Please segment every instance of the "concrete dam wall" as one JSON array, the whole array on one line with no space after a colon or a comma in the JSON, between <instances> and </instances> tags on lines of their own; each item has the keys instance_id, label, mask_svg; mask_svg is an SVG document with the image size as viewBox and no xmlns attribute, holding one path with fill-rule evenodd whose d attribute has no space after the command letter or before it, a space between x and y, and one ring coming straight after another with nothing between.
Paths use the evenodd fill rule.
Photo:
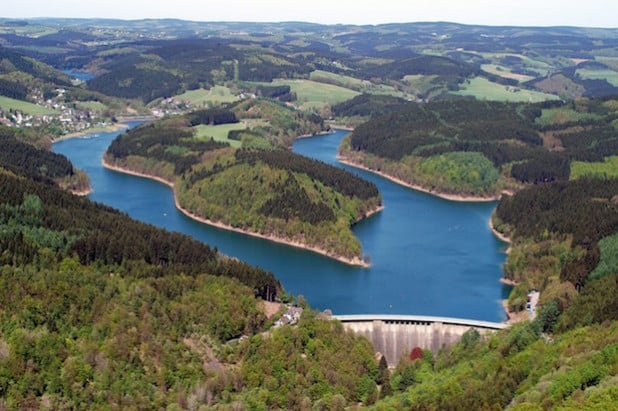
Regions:
<instances>
[{"instance_id":1,"label":"concrete dam wall","mask_svg":"<svg viewBox=\"0 0 618 411\"><path fill-rule=\"evenodd\" d=\"M460 340L463 334L471 328L475 328L482 334L506 328L506 324L480 321L439 317L419 316L384 315L341 315L332 317L339 320L343 323L345 329L352 331L369 339L373 344L376 351L381 353L385 356L389 366L395 366L401 357L410 353L413 348L418 347L431 350L434 354L440 349L454 344Z\"/></svg>"}]
</instances>

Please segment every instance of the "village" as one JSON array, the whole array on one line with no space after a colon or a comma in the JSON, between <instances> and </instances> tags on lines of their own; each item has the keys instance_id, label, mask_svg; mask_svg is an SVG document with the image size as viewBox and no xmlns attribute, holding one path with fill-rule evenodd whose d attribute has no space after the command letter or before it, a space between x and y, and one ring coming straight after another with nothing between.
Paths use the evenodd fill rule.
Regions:
<instances>
[{"instance_id":1,"label":"village","mask_svg":"<svg viewBox=\"0 0 618 411\"><path fill-rule=\"evenodd\" d=\"M124 112L118 113L99 102L68 102L65 89L59 88L54 90L55 96L45 96L41 90L36 89L27 102L12 100L7 104L0 103L0 125L21 128L35 128L42 129L53 136L60 137L65 135L84 132L91 129L107 128L114 125L118 119L128 117L160 118L171 115L178 115L194 109L191 101L175 98L168 98L162 99L145 110L138 112L130 107L126 107Z\"/></svg>"},{"instance_id":2,"label":"village","mask_svg":"<svg viewBox=\"0 0 618 411\"><path fill-rule=\"evenodd\" d=\"M106 118L101 110L90 110L78 107L77 103L66 103L66 89L59 88L54 90L55 96L45 96L42 90L36 89L30 98L30 103L15 104L13 108L5 108L0 106L0 124L12 127L44 128L53 135L60 136L70 133L80 132L93 127L105 127L112 124L114 118Z\"/></svg>"}]
</instances>

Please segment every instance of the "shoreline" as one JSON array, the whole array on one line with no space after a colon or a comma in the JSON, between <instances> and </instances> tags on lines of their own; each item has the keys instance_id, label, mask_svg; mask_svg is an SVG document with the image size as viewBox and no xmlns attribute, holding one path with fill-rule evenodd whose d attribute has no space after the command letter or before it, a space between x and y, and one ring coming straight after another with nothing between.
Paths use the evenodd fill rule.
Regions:
<instances>
[{"instance_id":1,"label":"shoreline","mask_svg":"<svg viewBox=\"0 0 618 411\"><path fill-rule=\"evenodd\" d=\"M501 304L506 314L507 319L502 322L509 325L513 325L530 319L529 315L528 315L526 310L518 312L514 312L509 310L508 304L508 300L504 299L505 300L501 300Z\"/></svg>"},{"instance_id":2,"label":"shoreline","mask_svg":"<svg viewBox=\"0 0 618 411\"><path fill-rule=\"evenodd\" d=\"M495 196L490 198L484 197L465 196L459 195L453 195L435 192L416 185L411 184L383 172L371 169L363 165L351 161L344 156L337 154L337 160L343 164L358 168L381 176L400 185L422 192L439 197L446 200L458 202L487 202L499 200L501 196ZM499 239L509 245L505 253L509 254L511 250L512 239L496 230L493 226L491 218L488 221L488 225L492 233ZM511 286L516 286L518 283L503 276L498 280L503 284ZM508 318L508 310L505 310L507 313Z\"/></svg>"},{"instance_id":3,"label":"shoreline","mask_svg":"<svg viewBox=\"0 0 618 411\"><path fill-rule=\"evenodd\" d=\"M329 126L333 129L337 129L346 131L350 131L350 132L355 130L355 127L350 126L346 125L334 124L329 124Z\"/></svg>"},{"instance_id":4,"label":"shoreline","mask_svg":"<svg viewBox=\"0 0 618 411\"><path fill-rule=\"evenodd\" d=\"M74 138L78 138L89 135L100 133L104 133L116 131L128 128L128 125L118 122L120 123L115 123L108 126L98 127L93 127L76 132L66 134L61 136L57 138L52 139L52 144L58 142Z\"/></svg>"},{"instance_id":5,"label":"shoreline","mask_svg":"<svg viewBox=\"0 0 618 411\"><path fill-rule=\"evenodd\" d=\"M491 216L488 222L489 227L494 235L499 239L504 242L508 244L509 244L509 246L506 251L506 254L510 254L512 245L512 240L506 235L500 232L493 226L491 218Z\"/></svg>"},{"instance_id":6,"label":"shoreline","mask_svg":"<svg viewBox=\"0 0 618 411\"><path fill-rule=\"evenodd\" d=\"M108 163L104 156L102 164L104 168L115 171L140 177L152 179L166 185L172 189L175 206L178 210L190 218L201 223L216 227L222 229L235 232L278 243L314 252L321 255L331 258L343 263L364 268L370 267L370 265L359 257L349 258L336 255L318 247L310 246L306 244L273 235L266 235L243 229L237 228L227 224L210 220L192 213L181 206L178 201L175 190L174 183L157 176L147 174L134 171L117 166ZM369 213L363 218L367 218L381 211L385 207L381 206Z\"/></svg>"},{"instance_id":7,"label":"shoreline","mask_svg":"<svg viewBox=\"0 0 618 411\"><path fill-rule=\"evenodd\" d=\"M381 171L376 170L355 162L344 156L337 154L337 159L340 163L376 174L393 182L408 188L428 194L450 201L461 202L492 202L500 199L501 195L492 196L492 197L469 196L454 194L442 193L430 190L418 185L412 184Z\"/></svg>"},{"instance_id":8,"label":"shoreline","mask_svg":"<svg viewBox=\"0 0 618 411\"><path fill-rule=\"evenodd\" d=\"M79 191L69 190L70 193L74 195L79 197L83 197L87 196L92 193L93 190L90 186L88 189Z\"/></svg>"},{"instance_id":9,"label":"shoreline","mask_svg":"<svg viewBox=\"0 0 618 411\"><path fill-rule=\"evenodd\" d=\"M296 137L295 138L294 140L296 140L314 137L323 136L333 134L336 132L332 130L328 130L330 131L322 131L318 133L312 134L303 134Z\"/></svg>"},{"instance_id":10,"label":"shoreline","mask_svg":"<svg viewBox=\"0 0 618 411\"><path fill-rule=\"evenodd\" d=\"M512 240L506 235L501 233L493 227L491 217L488 222L489 227L495 237L496 237L500 240L509 245L505 252L508 256L512 249ZM518 282L507 278L503 276L499 281L503 284L509 286L514 287L520 284Z\"/></svg>"}]
</instances>

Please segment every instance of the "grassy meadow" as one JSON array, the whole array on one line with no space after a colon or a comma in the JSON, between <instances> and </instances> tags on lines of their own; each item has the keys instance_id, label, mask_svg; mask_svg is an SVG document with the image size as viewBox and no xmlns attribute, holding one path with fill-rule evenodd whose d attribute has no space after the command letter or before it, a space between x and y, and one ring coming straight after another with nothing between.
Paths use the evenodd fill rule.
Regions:
<instances>
[{"instance_id":1,"label":"grassy meadow","mask_svg":"<svg viewBox=\"0 0 618 411\"><path fill-rule=\"evenodd\" d=\"M84 102L78 102L77 105L78 108L84 110L88 110L97 112L101 112L109 108L108 107L108 106L100 102L96 101L86 101Z\"/></svg>"},{"instance_id":2,"label":"grassy meadow","mask_svg":"<svg viewBox=\"0 0 618 411\"><path fill-rule=\"evenodd\" d=\"M327 83L358 91L359 91L371 84L370 82L365 81L352 77L328 72L321 70L314 70L310 75L309 80L322 83Z\"/></svg>"},{"instance_id":3,"label":"grassy meadow","mask_svg":"<svg viewBox=\"0 0 618 411\"><path fill-rule=\"evenodd\" d=\"M576 73L583 79L592 79L590 80L605 79L611 84L618 87L618 72L610 69L601 70L591 69L578 69Z\"/></svg>"},{"instance_id":4,"label":"grassy meadow","mask_svg":"<svg viewBox=\"0 0 618 411\"><path fill-rule=\"evenodd\" d=\"M330 84L321 83L309 80L289 80L279 79L272 82L273 85L290 85L291 91L296 93L297 99L296 103L300 105L302 109L309 109L320 108L348 100L360 94L359 92L342 87Z\"/></svg>"},{"instance_id":5,"label":"grassy meadow","mask_svg":"<svg viewBox=\"0 0 618 411\"><path fill-rule=\"evenodd\" d=\"M478 99L483 100L505 101L512 102L539 102L549 100L555 100L559 98L555 95L529 90L516 88L495 83L481 77L477 77L468 81L463 85L461 90L451 93L462 96L472 96Z\"/></svg>"},{"instance_id":6,"label":"grassy meadow","mask_svg":"<svg viewBox=\"0 0 618 411\"><path fill-rule=\"evenodd\" d=\"M605 65L614 70L618 71L618 57L597 56L595 56L595 60Z\"/></svg>"},{"instance_id":7,"label":"grassy meadow","mask_svg":"<svg viewBox=\"0 0 618 411\"><path fill-rule=\"evenodd\" d=\"M590 113L579 112L567 107L557 107L559 108L543 109L541 116L535 119L536 123L543 126L555 124L562 124L580 121L581 120L601 118L598 115Z\"/></svg>"},{"instance_id":8,"label":"grassy meadow","mask_svg":"<svg viewBox=\"0 0 618 411\"><path fill-rule=\"evenodd\" d=\"M479 53L483 58L489 60L495 65L499 65L504 68L504 67L508 67L501 63L506 57L516 58L520 59L521 66L526 69L537 73L542 76L547 75L551 69L551 65L545 61L539 60L527 55L510 53ZM502 74L494 73L500 75Z\"/></svg>"},{"instance_id":9,"label":"grassy meadow","mask_svg":"<svg viewBox=\"0 0 618 411\"><path fill-rule=\"evenodd\" d=\"M193 107L203 107L211 105L219 105L223 103L231 103L238 100L238 96L233 95L228 87L218 85L207 90L202 88L194 90L190 90L174 97L177 100L188 101Z\"/></svg>"},{"instance_id":10,"label":"grassy meadow","mask_svg":"<svg viewBox=\"0 0 618 411\"><path fill-rule=\"evenodd\" d=\"M18 111L25 114L32 115L50 115L59 114L58 111L41 106L31 103L2 96L0 96L0 108L5 111L13 110Z\"/></svg>"},{"instance_id":11,"label":"grassy meadow","mask_svg":"<svg viewBox=\"0 0 618 411\"><path fill-rule=\"evenodd\" d=\"M233 140L228 139L228 135L229 131L234 130L243 130L246 128L246 124L242 122L238 123L217 125L199 125L193 128L195 131L195 137L199 139L204 139L212 137L214 140L229 143L232 147L239 148L241 145L241 141Z\"/></svg>"},{"instance_id":12,"label":"grassy meadow","mask_svg":"<svg viewBox=\"0 0 618 411\"><path fill-rule=\"evenodd\" d=\"M396 90L393 86L382 84L375 84L369 81L363 80L348 76L328 72L320 70L316 70L310 74L310 80L316 82L334 85L355 91L371 94L375 94L388 95L403 98L414 98L414 95L401 91ZM429 76L420 76L423 77L431 77Z\"/></svg>"},{"instance_id":13,"label":"grassy meadow","mask_svg":"<svg viewBox=\"0 0 618 411\"><path fill-rule=\"evenodd\" d=\"M497 64L484 64L480 67L487 72L505 78L512 79L516 80L521 83L528 81L535 77L515 73L511 72L511 69L505 66Z\"/></svg>"},{"instance_id":14,"label":"grassy meadow","mask_svg":"<svg viewBox=\"0 0 618 411\"><path fill-rule=\"evenodd\" d=\"M584 177L618 178L618 156L605 157L605 161L601 162L590 162L572 161L571 166L570 179L572 180Z\"/></svg>"},{"instance_id":15,"label":"grassy meadow","mask_svg":"<svg viewBox=\"0 0 618 411\"><path fill-rule=\"evenodd\" d=\"M423 98L430 98L438 95L445 91L446 87L442 84L434 82L440 76L434 75L413 74L415 75L405 75L402 81L408 85L408 92L418 96L423 96Z\"/></svg>"}]
</instances>

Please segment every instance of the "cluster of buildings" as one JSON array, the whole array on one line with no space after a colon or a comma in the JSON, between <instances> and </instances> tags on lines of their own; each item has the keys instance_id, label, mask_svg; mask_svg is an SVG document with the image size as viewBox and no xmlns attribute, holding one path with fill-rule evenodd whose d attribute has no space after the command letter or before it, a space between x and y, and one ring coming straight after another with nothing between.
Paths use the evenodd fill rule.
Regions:
<instances>
[{"instance_id":1,"label":"cluster of buildings","mask_svg":"<svg viewBox=\"0 0 618 411\"><path fill-rule=\"evenodd\" d=\"M104 121L100 113L92 110L80 109L74 104L64 102L64 96L66 92L64 89L56 89L57 96L53 98L44 99L42 92L36 90L32 98L33 103L41 108L40 113L34 113L38 110L33 110L14 108L7 109L0 106L0 125L15 127L39 127L48 128L52 134L63 135L68 133L79 132L89 128L109 125L109 122Z\"/></svg>"},{"instance_id":2,"label":"cluster of buildings","mask_svg":"<svg viewBox=\"0 0 618 411\"><path fill-rule=\"evenodd\" d=\"M279 327L283 325L294 325L298 323L303 312L303 308L296 306L290 305L286 305L287 310L281 317L281 318L276 321L273 327Z\"/></svg>"},{"instance_id":3,"label":"cluster of buildings","mask_svg":"<svg viewBox=\"0 0 618 411\"><path fill-rule=\"evenodd\" d=\"M160 118L169 115L176 115L181 114L191 109L192 105L189 101L181 100L171 97L173 98L165 98L159 103L157 108L152 109L152 115Z\"/></svg>"}]
</instances>

